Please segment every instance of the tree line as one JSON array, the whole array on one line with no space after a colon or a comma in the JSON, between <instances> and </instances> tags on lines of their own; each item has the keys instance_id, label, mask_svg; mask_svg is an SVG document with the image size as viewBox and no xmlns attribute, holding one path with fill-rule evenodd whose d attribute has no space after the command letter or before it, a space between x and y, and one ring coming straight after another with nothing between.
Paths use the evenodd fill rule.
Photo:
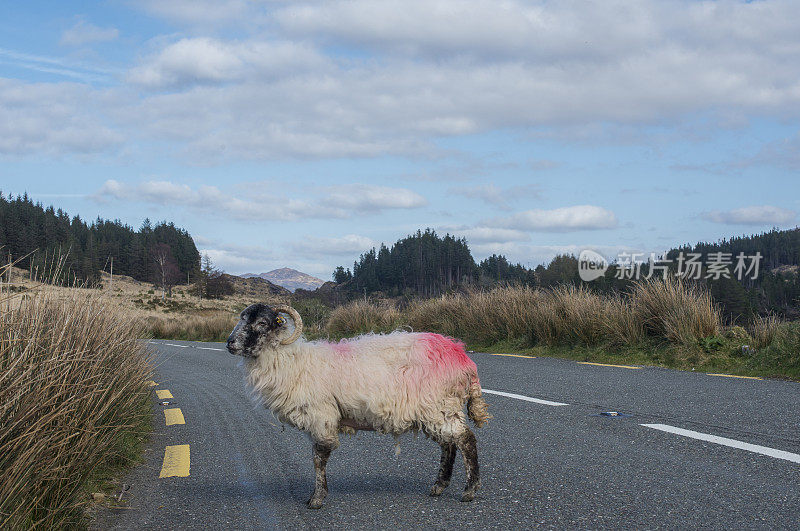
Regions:
<instances>
[{"instance_id":1,"label":"tree line","mask_svg":"<svg viewBox=\"0 0 800 531\"><path fill-rule=\"evenodd\" d=\"M335 269L332 279L344 290L356 294L380 293L387 296L407 296L430 297L461 288L488 288L501 284L513 284L544 288L562 284L583 284L593 291L623 293L630 289L634 279L623 271L624 264L612 263L603 277L585 284L580 278L578 257L566 254L556 256L547 264L531 268L512 263L503 255L494 254L478 263L473 259L466 240L449 235L440 238L433 229L426 229L399 240L390 247L383 244L362 254L351 270L340 266ZM710 290L714 299L729 322L747 321L757 315L776 314L786 318L800 318L800 227L789 230L773 230L760 234L686 245L671 250L663 256L669 275L678 275L678 254L700 254L705 261L698 278L688 280L701 284ZM758 274L754 279L752 272L739 279L733 270L739 253L751 258L760 252ZM708 257L720 252L732 262L729 275L709 275ZM662 272L646 263L639 266L639 277L660 276Z\"/></svg>"},{"instance_id":2,"label":"tree line","mask_svg":"<svg viewBox=\"0 0 800 531\"><path fill-rule=\"evenodd\" d=\"M744 235L721 240L717 242L701 242L693 245L687 244L669 252L667 256L673 258L679 253L698 253L705 257L715 253L722 253L735 261L740 254L751 257L760 254L760 260L755 278L753 274L745 275L741 281L737 278L705 279L715 300L721 305L726 316L733 321L740 316L747 318L757 314L776 314L785 318L795 319L800 318L800 228L786 230L775 229L756 235Z\"/></svg>"},{"instance_id":3,"label":"tree line","mask_svg":"<svg viewBox=\"0 0 800 531\"><path fill-rule=\"evenodd\" d=\"M164 287L193 280L200 270L200 255L193 240L187 231L165 221L154 224L146 218L138 231L118 220L111 221L98 218L89 224L76 215L71 217L63 210L33 202L27 195L4 197L0 191L0 252L5 260L17 261L16 265L44 278L49 278L48 273L59 260L63 261L57 281L76 281L92 283L99 280L100 271L110 271L112 259L114 274L126 275L140 281L152 281Z\"/></svg>"},{"instance_id":4,"label":"tree line","mask_svg":"<svg viewBox=\"0 0 800 531\"><path fill-rule=\"evenodd\" d=\"M530 282L534 273L520 264L510 264L504 256L494 255L476 265L465 238L458 238L449 234L441 237L431 228L424 231L420 230L398 241L390 247L383 244L364 253L354 262L352 270L339 266L333 272L333 281L352 291L368 294L379 292L392 296L403 295L414 295L424 297L437 296L448 291L469 285L486 285L496 282Z\"/></svg>"}]
</instances>

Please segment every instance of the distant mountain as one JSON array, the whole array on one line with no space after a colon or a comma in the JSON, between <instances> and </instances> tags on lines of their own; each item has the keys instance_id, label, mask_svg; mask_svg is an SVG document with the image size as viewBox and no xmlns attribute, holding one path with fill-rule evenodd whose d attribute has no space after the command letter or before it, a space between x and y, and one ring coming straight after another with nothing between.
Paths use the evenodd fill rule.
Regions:
<instances>
[{"instance_id":1,"label":"distant mountain","mask_svg":"<svg viewBox=\"0 0 800 531\"><path fill-rule=\"evenodd\" d=\"M314 290L323 285L326 282L318 278L290 268L280 268L265 273L255 274L250 273L241 275L241 277L246 278L258 277L283 287L293 292L297 289Z\"/></svg>"},{"instance_id":2,"label":"distant mountain","mask_svg":"<svg viewBox=\"0 0 800 531\"><path fill-rule=\"evenodd\" d=\"M291 293L286 289L267 280L258 276L247 277L222 274L232 285L236 293L253 297L270 298L274 296L287 296Z\"/></svg>"}]
</instances>

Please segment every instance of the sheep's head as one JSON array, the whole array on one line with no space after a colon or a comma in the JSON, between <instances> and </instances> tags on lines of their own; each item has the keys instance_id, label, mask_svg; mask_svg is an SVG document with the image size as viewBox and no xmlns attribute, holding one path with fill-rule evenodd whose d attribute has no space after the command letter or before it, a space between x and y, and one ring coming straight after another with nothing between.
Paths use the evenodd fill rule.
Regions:
<instances>
[{"instance_id":1,"label":"sheep's head","mask_svg":"<svg viewBox=\"0 0 800 531\"><path fill-rule=\"evenodd\" d=\"M291 344L301 335L303 325L301 317L293 308L283 305L272 307L261 303L251 305L240 314L240 319L227 340L227 349L232 354L252 358L257 357L261 348L270 344L274 346ZM293 320L295 327L294 332L288 337L279 339L287 329L286 319L280 313L288 314Z\"/></svg>"}]
</instances>

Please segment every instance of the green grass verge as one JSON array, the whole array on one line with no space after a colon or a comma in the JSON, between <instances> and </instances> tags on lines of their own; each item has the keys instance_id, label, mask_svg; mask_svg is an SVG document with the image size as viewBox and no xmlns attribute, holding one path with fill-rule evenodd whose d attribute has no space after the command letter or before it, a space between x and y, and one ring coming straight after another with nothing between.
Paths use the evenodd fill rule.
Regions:
<instances>
[{"instance_id":1,"label":"green grass verge","mask_svg":"<svg viewBox=\"0 0 800 531\"><path fill-rule=\"evenodd\" d=\"M683 370L785 379L800 380L800 350L792 350L792 345L779 341L767 347L742 354L740 342L723 337L708 338L701 344L688 346L684 345L661 344L653 342L637 346L614 347L609 345L591 346L580 345L562 346L526 346L523 341L507 340L488 345L470 344L468 349L492 353L510 353L541 357L552 357L578 361L624 365L655 366Z\"/></svg>"},{"instance_id":2,"label":"green grass verge","mask_svg":"<svg viewBox=\"0 0 800 531\"><path fill-rule=\"evenodd\" d=\"M144 451L150 439L153 429L153 412L152 399L148 396L139 403L133 415L134 423L116 438L113 446L102 461L90 471L82 488L86 497L91 498L97 494L101 494L102 500L97 500L85 510L88 517L93 517L102 507L127 507L128 500L124 495L121 501L116 499L122 489L124 476L134 467L144 462Z\"/></svg>"}]
</instances>

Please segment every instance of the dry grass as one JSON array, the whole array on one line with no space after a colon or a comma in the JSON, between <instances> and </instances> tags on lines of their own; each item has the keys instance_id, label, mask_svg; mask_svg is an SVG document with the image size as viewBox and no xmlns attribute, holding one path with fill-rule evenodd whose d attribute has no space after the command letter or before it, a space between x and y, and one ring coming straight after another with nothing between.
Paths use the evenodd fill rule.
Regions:
<instances>
[{"instance_id":1,"label":"dry grass","mask_svg":"<svg viewBox=\"0 0 800 531\"><path fill-rule=\"evenodd\" d=\"M781 331L782 325L781 321L774 315L770 315L766 317L757 317L750 327L750 335L753 337L754 348L764 348L772 344L776 339Z\"/></svg>"},{"instance_id":2,"label":"dry grass","mask_svg":"<svg viewBox=\"0 0 800 531\"><path fill-rule=\"evenodd\" d=\"M672 343L689 344L711 336L719 335L721 328L721 319L718 309L714 307L710 293L693 286L688 286L678 280L670 279L668 280L651 280L636 284L631 295L634 306L640 314L643 324L650 335L664 338Z\"/></svg>"},{"instance_id":3,"label":"dry grass","mask_svg":"<svg viewBox=\"0 0 800 531\"><path fill-rule=\"evenodd\" d=\"M408 307L401 317L401 322L409 324L412 329L434 331L469 341L476 341L488 343L523 337L530 337L537 310L541 297L541 292L525 287L501 287L485 292L478 291L419 301Z\"/></svg>"},{"instance_id":4,"label":"dry grass","mask_svg":"<svg viewBox=\"0 0 800 531\"><path fill-rule=\"evenodd\" d=\"M148 315L144 320L146 331L151 337L165 339L177 339L199 341L225 341L238 321L238 314L224 311L216 311L198 315L190 314L173 317Z\"/></svg>"},{"instance_id":5,"label":"dry grass","mask_svg":"<svg viewBox=\"0 0 800 531\"><path fill-rule=\"evenodd\" d=\"M385 304L377 305L360 302L335 309L326 327L330 334L338 337L371 331L382 331L406 324L417 330L433 331L460 338L474 344L487 345L509 340L521 345L592 345L638 346L649 337L671 343L696 345L700 340L717 335L720 331L720 317L708 293L675 281L641 282L629 295L599 295L582 286L561 286L547 290L538 290L527 287L500 287L490 291L451 295L416 302L401 313Z\"/></svg>"},{"instance_id":6,"label":"dry grass","mask_svg":"<svg viewBox=\"0 0 800 531\"><path fill-rule=\"evenodd\" d=\"M149 426L150 412L149 389L146 383L151 377L151 368L139 339L142 331L136 321L128 318L96 291L73 289L67 294L44 290L28 290L22 295L0 296L0 466L0 529L70 527L81 526L88 497L83 490L91 471L113 465L130 454L126 450L130 438Z\"/></svg>"},{"instance_id":7,"label":"dry grass","mask_svg":"<svg viewBox=\"0 0 800 531\"><path fill-rule=\"evenodd\" d=\"M359 300L336 308L331 313L325 330L331 335L343 337L372 331L377 332L388 332L397 328L400 324L400 312L393 306L387 303L379 304L367 303Z\"/></svg>"},{"instance_id":8,"label":"dry grass","mask_svg":"<svg viewBox=\"0 0 800 531\"><path fill-rule=\"evenodd\" d=\"M635 305L631 303L630 298L619 295L613 295L606 298L604 302L603 317L601 324L604 339L610 344L616 346L636 346L642 344L646 337L645 325Z\"/></svg>"}]
</instances>

